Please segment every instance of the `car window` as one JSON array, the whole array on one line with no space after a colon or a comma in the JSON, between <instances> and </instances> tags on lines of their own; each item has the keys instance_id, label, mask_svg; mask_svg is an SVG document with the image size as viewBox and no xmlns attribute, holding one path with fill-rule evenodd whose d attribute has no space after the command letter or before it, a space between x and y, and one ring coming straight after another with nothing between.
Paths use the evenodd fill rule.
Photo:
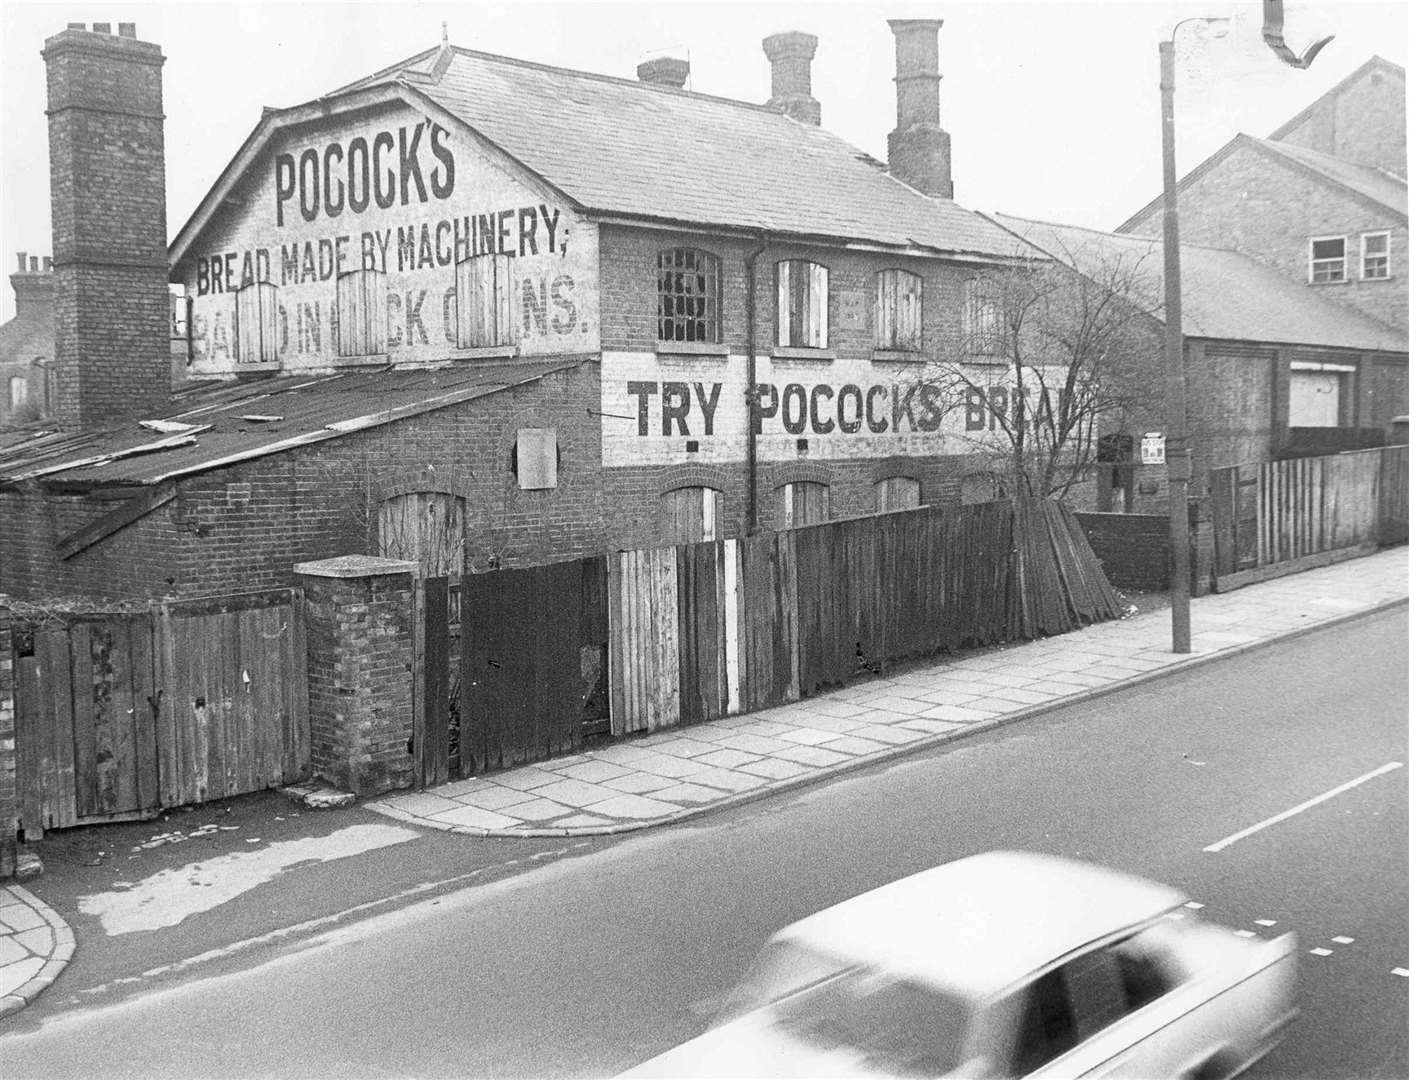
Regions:
<instances>
[{"instance_id":1,"label":"car window","mask_svg":"<svg viewBox=\"0 0 1409 1080\"><path fill-rule=\"evenodd\" d=\"M1186 977L1176 958L1169 937L1172 932L1167 926L1157 925L1112 945L1108 949L1115 957L1119 968L1127 1009L1131 1011L1141 1008L1166 994Z\"/></svg>"},{"instance_id":2,"label":"car window","mask_svg":"<svg viewBox=\"0 0 1409 1080\"><path fill-rule=\"evenodd\" d=\"M1013 1057L1012 1074L1024 1077L1074 1047L1077 1042L1077 1025L1060 968L1040 977L1025 990L1019 1015L1019 1026Z\"/></svg>"}]
</instances>

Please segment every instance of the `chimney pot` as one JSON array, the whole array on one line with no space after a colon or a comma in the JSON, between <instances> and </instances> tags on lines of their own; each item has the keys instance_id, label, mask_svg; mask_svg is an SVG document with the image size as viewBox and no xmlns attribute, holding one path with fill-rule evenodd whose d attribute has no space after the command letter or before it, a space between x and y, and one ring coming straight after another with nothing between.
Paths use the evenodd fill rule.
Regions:
<instances>
[{"instance_id":1,"label":"chimney pot","mask_svg":"<svg viewBox=\"0 0 1409 1080\"><path fill-rule=\"evenodd\" d=\"M27 253L23 252L18 253L18 266L19 272L24 272L27 264Z\"/></svg>"},{"instance_id":2,"label":"chimney pot","mask_svg":"<svg viewBox=\"0 0 1409 1080\"><path fill-rule=\"evenodd\" d=\"M819 41L814 35L799 31L789 31L772 35L763 40L762 46L772 66L772 96L766 104L799 121L820 127L821 105L812 95L810 66Z\"/></svg>"},{"instance_id":3,"label":"chimney pot","mask_svg":"<svg viewBox=\"0 0 1409 1080\"><path fill-rule=\"evenodd\" d=\"M39 257L30 256L29 267L30 272L37 273L39 272Z\"/></svg>"},{"instance_id":4,"label":"chimney pot","mask_svg":"<svg viewBox=\"0 0 1409 1080\"><path fill-rule=\"evenodd\" d=\"M92 26L92 33L112 34L112 24L107 22L99 23L95 22Z\"/></svg>"},{"instance_id":5,"label":"chimney pot","mask_svg":"<svg viewBox=\"0 0 1409 1080\"><path fill-rule=\"evenodd\" d=\"M684 87L690 72L688 61L672 57L658 57L638 64L636 71L640 82L673 87L678 89Z\"/></svg>"},{"instance_id":6,"label":"chimney pot","mask_svg":"<svg viewBox=\"0 0 1409 1080\"><path fill-rule=\"evenodd\" d=\"M66 28L66 29L73 30L86 30L86 24L82 22L68 22Z\"/></svg>"},{"instance_id":7,"label":"chimney pot","mask_svg":"<svg viewBox=\"0 0 1409 1080\"><path fill-rule=\"evenodd\" d=\"M44 256L42 263L42 268L43 272L48 273L52 271L52 256Z\"/></svg>"},{"instance_id":8,"label":"chimney pot","mask_svg":"<svg viewBox=\"0 0 1409 1080\"><path fill-rule=\"evenodd\" d=\"M135 23L127 22L120 22L118 25L118 33L120 37L132 38L136 38L136 30Z\"/></svg>"}]
</instances>

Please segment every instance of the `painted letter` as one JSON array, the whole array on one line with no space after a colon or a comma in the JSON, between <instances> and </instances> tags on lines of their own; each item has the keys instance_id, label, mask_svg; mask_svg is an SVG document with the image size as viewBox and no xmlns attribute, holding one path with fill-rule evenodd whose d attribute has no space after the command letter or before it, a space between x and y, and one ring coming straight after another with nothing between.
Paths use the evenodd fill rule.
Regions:
<instances>
[{"instance_id":1,"label":"painted letter","mask_svg":"<svg viewBox=\"0 0 1409 1080\"><path fill-rule=\"evenodd\" d=\"M382 163L382 150L392 151L396 146L390 132L378 132L373 141L372 165L374 193L377 206L383 209L390 208L396 201L396 176L390 169L384 169ZM385 188L382 187L385 179Z\"/></svg>"},{"instance_id":2,"label":"painted letter","mask_svg":"<svg viewBox=\"0 0 1409 1080\"><path fill-rule=\"evenodd\" d=\"M446 199L453 193L455 178L455 161L453 153L445 144L448 131L436 123L431 130L431 144L432 152L440 164L433 169L430 178L432 192L439 199Z\"/></svg>"},{"instance_id":3,"label":"painted letter","mask_svg":"<svg viewBox=\"0 0 1409 1080\"><path fill-rule=\"evenodd\" d=\"M835 428L835 421L829 418L824 421L819 417L819 400L824 397L829 400L833 398L834 392L830 386L823 384L814 386L809 396L809 409L811 429L815 433L820 435L829 433Z\"/></svg>"},{"instance_id":4,"label":"painted letter","mask_svg":"<svg viewBox=\"0 0 1409 1080\"><path fill-rule=\"evenodd\" d=\"M678 423L680 434L686 436L690 434L687 423L687 417L690 407L689 385L682 382L664 382L662 386L662 435L668 436L672 435L672 422Z\"/></svg>"},{"instance_id":5,"label":"painted letter","mask_svg":"<svg viewBox=\"0 0 1409 1080\"><path fill-rule=\"evenodd\" d=\"M649 432L649 398L658 392L659 384L651 382L637 381L627 381L627 393L636 397L638 405L638 436L646 436Z\"/></svg>"},{"instance_id":6,"label":"painted letter","mask_svg":"<svg viewBox=\"0 0 1409 1080\"><path fill-rule=\"evenodd\" d=\"M296 189L295 178L295 161L291 154L281 154L276 157L275 163L276 183L276 221L279 226L284 226L284 203L294 195Z\"/></svg>"},{"instance_id":7,"label":"painted letter","mask_svg":"<svg viewBox=\"0 0 1409 1080\"><path fill-rule=\"evenodd\" d=\"M700 405L704 427L704 436L714 435L713 422L722 387L721 383L713 383L710 395L706 397L703 384L696 382L694 386L695 395Z\"/></svg>"},{"instance_id":8,"label":"painted letter","mask_svg":"<svg viewBox=\"0 0 1409 1080\"><path fill-rule=\"evenodd\" d=\"M422 175L419 154L419 141L424 127L420 123L413 127L414 133L408 145L407 130L404 126L399 129L399 163L401 202L405 206L409 201L409 183L414 178L419 201L423 203L427 201L427 195Z\"/></svg>"},{"instance_id":9,"label":"painted letter","mask_svg":"<svg viewBox=\"0 0 1409 1080\"><path fill-rule=\"evenodd\" d=\"M343 149L339 143L334 142L328 145L323 154L323 199L325 211L329 217L338 217L344 208L345 194L344 184L339 177L336 183L336 200L334 196L334 188L333 183L335 176L333 160L335 154L339 167L343 164L344 156Z\"/></svg>"}]
</instances>

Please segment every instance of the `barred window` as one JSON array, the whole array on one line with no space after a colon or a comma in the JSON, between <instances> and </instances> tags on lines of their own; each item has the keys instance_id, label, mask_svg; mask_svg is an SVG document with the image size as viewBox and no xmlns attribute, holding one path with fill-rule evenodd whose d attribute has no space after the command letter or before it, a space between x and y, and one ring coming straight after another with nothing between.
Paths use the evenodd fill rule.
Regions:
<instances>
[{"instance_id":1,"label":"barred window","mask_svg":"<svg viewBox=\"0 0 1409 1080\"><path fill-rule=\"evenodd\" d=\"M276 286L268 282L254 282L235 292L235 351L238 364L275 363L279 358L278 344L279 314Z\"/></svg>"},{"instance_id":2,"label":"barred window","mask_svg":"<svg viewBox=\"0 0 1409 1080\"><path fill-rule=\"evenodd\" d=\"M1311 283L1333 283L1346 281L1346 242L1343 236L1310 240L1310 262L1309 279Z\"/></svg>"},{"instance_id":3,"label":"barred window","mask_svg":"<svg viewBox=\"0 0 1409 1080\"><path fill-rule=\"evenodd\" d=\"M1003 356L1005 352L1003 323L1001 304L986 283L977 279L972 279L965 283L965 300L963 326L967 353L976 356Z\"/></svg>"},{"instance_id":4,"label":"barred window","mask_svg":"<svg viewBox=\"0 0 1409 1080\"><path fill-rule=\"evenodd\" d=\"M875 347L882 349L919 352L922 347L922 278L918 275L901 269L890 269L878 272L875 317Z\"/></svg>"},{"instance_id":5,"label":"barred window","mask_svg":"<svg viewBox=\"0 0 1409 1080\"><path fill-rule=\"evenodd\" d=\"M513 317L511 263L510 255L487 253L468 258L456 264L457 330L459 348L474 348L512 345L518 341L517 325Z\"/></svg>"},{"instance_id":6,"label":"barred window","mask_svg":"<svg viewBox=\"0 0 1409 1080\"><path fill-rule=\"evenodd\" d=\"M340 274L337 280L337 347L339 356L358 356L379 354L387 351L386 274L375 270L365 269Z\"/></svg>"},{"instance_id":7,"label":"barred window","mask_svg":"<svg viewBox=\"0 0 1409 1080\"><path fill-rule=\"evenodd\" d=\"M1386 232L1361 234L1361 278L1367 280L1386 279L1390 277L1390 234Z\"/></svg>"},{"instance_id":8,"label":"barred window","mask_svg":"<svg viewBox=\"0 0 1409 1080\"><path fill-rule=\"evenodd\" d=\"M717 257L707 252L683 248L660 251L657 262L658 310L658 339L664 341L717 343L721 340L720 297L720 264Z\"/></svg>"},{"instance_id":9,"label":"barred window","mask_svg":"<svg viewBox=\"0 0 1409 1080\"><path fill-rule=\"evenodd\" d=\"M777 345L785 347L826 348L828 344L828 267L805 260L785 260L777 263Z\"/></svg>"}]
</instances>

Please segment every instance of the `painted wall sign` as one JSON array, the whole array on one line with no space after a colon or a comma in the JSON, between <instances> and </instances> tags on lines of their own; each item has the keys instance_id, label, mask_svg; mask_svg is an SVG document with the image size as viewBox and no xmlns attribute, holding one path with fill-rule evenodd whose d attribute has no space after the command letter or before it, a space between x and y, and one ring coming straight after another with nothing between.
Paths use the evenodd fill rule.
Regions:
<instances>
[{"instance_id":1,"label":"painted wall sign","mask_svg":"<svg viewBox=\"0 0 1409 1080\"><path fill-rule=\"evenodd\" d=\"M254 171L257 190L243 207L216 219L195 246L182 275L192 302L191 325L195 374L229 373L253 365L314 370L377 355L398 363L443 361L476 347L516 345L523 354L589 352L598 349L597 228L545 196L541 188L431 121L399 108L376 118L276 140Z\"/></svg>"},{"instance_id":2,"label":"painted wall sign","mask_svg":"<svg viewBox=\"0 0 1409 1080\"><path fill-rule=\"evenodd\" d=\"M1000 417L1018 392L1001 381L1007 373L978 368L970 376L986 388L963 390L947 379L926 378L923 369L844 358L814 364L790 360L783 364L759 358L757 430L760 456L767 460L796 460L798 438L808 438L808 456L817 459L973 453L979 446L999 444ZM676 463L685 459L685 440L699 443L688 461L737 461L746 455L745 363L742 357L696 363L688 375L672 361L662 362L652 354L603 353L603 463L608 466Z\"/></svg>"}]
</instances>

